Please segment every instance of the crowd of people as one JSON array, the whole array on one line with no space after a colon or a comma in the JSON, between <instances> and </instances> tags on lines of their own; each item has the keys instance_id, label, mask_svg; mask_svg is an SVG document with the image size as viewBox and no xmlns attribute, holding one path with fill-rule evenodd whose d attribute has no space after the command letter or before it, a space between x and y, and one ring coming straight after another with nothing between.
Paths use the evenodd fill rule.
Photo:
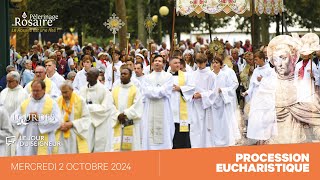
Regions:
<instances>
[{"instance_id":1,"label":"crowd of people","mask_svg":"<svg viewBox=\"0 0 320 180\"><path fill-rule=\"evenodd\" d=\"M129 50L120 50L111 40L108 46L100 47L95 43L89 43L82 47L77 43L73 46L64 45L61 38L54 45L49 41L42 47L37 40L28 52L17 52L11 48L10 57L10 65L6 68L7 73L0 81L1 90L0 99L0 156L60 154L123 151L189 148L221 147L237 145L243 134L248 138L255 140L258 145L273 143L298 143L310 141L304 131L311 130L316 139L320 139L320 105L319 101L320 71L320 56L319 37L311 32L301 38L284 35L276 37L267 45L254 52L249 40L236 42L232 45L227 41L220 40L224 46L224 53L218 54L209 50L209 46L200 35L194 43L188 39L179 42L173 50L169 50L164 42L158 45L152 41L149 51L139 40L129 46ZM8 146L8 137L14 138L13 142Z\"/></svg>"}]
</instances>

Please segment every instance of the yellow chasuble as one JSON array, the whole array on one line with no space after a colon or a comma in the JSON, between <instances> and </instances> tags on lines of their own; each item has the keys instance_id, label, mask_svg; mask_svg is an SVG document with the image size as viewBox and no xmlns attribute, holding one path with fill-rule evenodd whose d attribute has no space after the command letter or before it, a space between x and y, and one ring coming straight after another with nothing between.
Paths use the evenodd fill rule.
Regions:
<instances>
[{"instance_id":1,"label":"yellow chasuble","mask_svg":"<svg viewBox=\"0 0 320 180\"><path fill-rule=\"evenodd\" d=\"M50 94L51 92L52 81L50 79L46 77L44 80L43 80L46 86L45 91L46 94ZM30 83L30 86L28 87L30 94L32 92L31 85L33 83Z\"/></svg>"},{"instance_id":2,"label":"yellow chasuble","mask_svg":"<svg viewBox=\"0 0 320 180\"><path fill-rule=\"evenodd\" d=\"M40 134L41 137L45 137L40 139L38 143L39 144L43 145L42 146L38 146L38 150L37 154L40 155L48 155L48 146L46 146L48 143L48 133L43 133L45 134ZM44 106L42 111L42 115L48 115L48 117L51 113L53 108L53 100L49 97L45 97L45 101ZM22 115L25 115L27 107L31 100L31 98L29 98L22 102L21 107L21 111Z\"/></svg>"},{"instance_id":3,"label":"yellow chasuble","mask_svg":"<svg viewBox=\"0 0 320 180\"><path fill-rule=\"evenodd\" d=\"M183 99L181 95L180 96L180 127L179 131L182 132L189 132L189 127L187 122L188 118L187 106L187 102ZM180 70L178 72L178 84L180 87L185 85L186 82L184 73Z\"/></svg>"},{"instance_id":4,"label":"yellow chasuble","mask_svg":"<svg viewBox=\"0 0 320 180\"><path fill-rule=\"evenodd\" d=\"M77 94L73 92L70 99L69 105L68 107L62 96L59 97L57 101L58 103L59 108L62 109L65 113L63 119L64 117L64 122L68 122L71 120L69 119L73 108L74 106L74 119L75 121L81 118L82 114L82 103L81 99ZM76 135L78 151L80 153L89 153L89 149L88 147L87 140L83 138L79 135L78 134ZM64 132L63 133L65 139L68 139L70 136L70 128L68 131ZM56 141L60 141L59 140L61 136L61 131L59 130L57 130L56 135ZM54 153L59 153L56 151L58 151L56 147L54 150Z\"/></svg>"},{"instance_id":5,"label":"yellow chasuble","mask_svg":"<svg viewBox=\"0 0 320 180\"><path fill-rule=\"evenodd\" d=\"M113 144L113 148L115 151L124 150L132 150L132 142L123 142L121 147L120 147L122 139L120 142L118 141ZM129 92L127 104L127 108L128 108L133 105L134 99L136 95L137 90L136 86L133 85L129 87ZM133 131L134 125L130 125L123 128L123 136L133 137ZM120 86L117 86L113 91L112 93L116 108L118 109L118 100L120 88ZM114 128L114 138L121 138L121 124L117 123L117 124Z\"/></svg>"}]
</instances>

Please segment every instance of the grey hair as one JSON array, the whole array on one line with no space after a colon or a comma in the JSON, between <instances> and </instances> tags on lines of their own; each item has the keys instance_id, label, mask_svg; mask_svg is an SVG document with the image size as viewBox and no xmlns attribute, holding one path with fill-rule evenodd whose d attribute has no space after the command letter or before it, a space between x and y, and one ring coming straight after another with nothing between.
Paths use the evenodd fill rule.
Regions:
<instances>
[{"instance_id":1,"label":"grey hair","mask_svg":"<svg viewBox=\"0 0 320 180\"><path fill-rule=\"evenodd\" d=\"M9 77L13 77L15 81L16 80L18 82L20 82L20 74L19 73L15 71L10 71L12 72L8 73L6 77L8 78Z\"/></svg>"},{"instance_id":2,"label":"grey hair","mask_svg":"<svg viewBox=\"0 0 320 180\"><path fill-rule=\"evenodd\" d=\"M72 80L70 79L76 76L76 72L72 71L70 71L67 75L67 79L70 80Z\"/></svg>"},{"instance_id":3,"label":"grey hair","mask_svg":"<svg viewBox=\"0 0 320 180\"><path fill-rule=\"evenodd\" d=\"M43 69L45 74L46 72L46 68L44 66L38 65L36 68L36 69L39 68Z\"/></svg>"},{"instance_id":4,"label":"grey hair","mask_svg":"<svg viewBox=\"0 0 320 180\"><path fill-rule=\"evenodd\" d=\"M12 65L8 65L6 68L6 72L7 72L11 69L14 68L14 69L16 68Z\"/></svg>"},{"instance_id":5,"label":"grey hair","mask_svg":"<svg viewBox=\"0 0 320 180\"><path fill-rule=\"evenodd\" d=\"M72 89L73 91L73 85L71 80L67 80L63 81L64 82L60 85L60 89L63 87L67 86L68 87Z\"/></svg>"}]
</instances>

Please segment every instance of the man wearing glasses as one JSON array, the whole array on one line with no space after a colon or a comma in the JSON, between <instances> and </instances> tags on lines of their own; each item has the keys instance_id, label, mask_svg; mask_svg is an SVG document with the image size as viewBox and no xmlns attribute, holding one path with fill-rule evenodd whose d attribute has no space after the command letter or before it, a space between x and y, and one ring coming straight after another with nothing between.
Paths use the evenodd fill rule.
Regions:
<instances>
[{"instance_id":1,"label":"man wearing glasses","mask_svg":"<svg viewBox=\"0 0 320 180\"><path fill-rule=\"evenodd\" d=\"M46 85L46 89L45 93L49 95L50 95L50 97L54 99L58 98L61 94L60 90L57 88L56 84L49 79L46 75L46 69L42 66L37 66L34 72L35 74L35 76L33 81L28 83L25 87L25 90L29 93L27 94L31 94L31 85L34 80L42 80Z\"/></svg>"}]
</instances>

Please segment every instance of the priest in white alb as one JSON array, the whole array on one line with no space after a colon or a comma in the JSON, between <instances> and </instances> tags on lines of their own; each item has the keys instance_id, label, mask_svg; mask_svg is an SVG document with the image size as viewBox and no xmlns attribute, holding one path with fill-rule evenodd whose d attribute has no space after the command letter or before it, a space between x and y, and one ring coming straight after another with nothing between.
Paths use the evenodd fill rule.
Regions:
<instances>
[{"instance_id":1,"label":"priest in white alb","mask_svg":"<svg viewBox=\"0 0 320 180\"><path fill-rule=\"evenodd\" d=\"M52 154L54 147L59 146L59 142L55 142L55 131L60 127L61 116L59 108L57 104L49 95L45 94L46 85L43 81L39 80L34 80L31 85L32 91L32 97L30 97L21 103L20 107L11 115L10 119L11 123L16 130L20 133L20 137L17 141L16 155L20 156L41 155L45 155Z\"/></svg>"},{"instance_id":2,"label":"priest in white alb","mask_svg":"<svg viewBox=\"0 0 320 180\"><path fill-rule=\"evenodd\" d=\"M5 88L2 92L1 90L0 99L0 103L7 112L9 116L10 117L13 112L17 109L24 100L28 98L28 94L19 83L20 81L20 77L19 73L15 71L11 71L11 72L7 74L7 88ZM13 157L15 154L15 144L14 142L11 146L11 151L10 153ZM11 132L16 136L16 139L19 135L18 131L13 131L15 132Z\"/></svg>"},{"instance_id":3,"label":"priest in white alb","mask_svg":"<svg viewBox=\"0 0 320 180\"><path fill-rule=\"evenodd\" d=\"M60 126L56 133L56 140L62 144L57 148L57 153L61 154L80 153L89 153L88 139L89 133L89 129L91 122L89 111L87 105L83 99L73 91L72 81L67 80L62 83L60 88L62 96L58 98L57 102L63 118Z\"/></svg>"},{"instance_id":4,"label":"priest in white alb","mask_svg":"<svg viewBox=\"0 0 320 180\"><path fill-rule=\"evenodd\" d=\"M117 109L118 118L113 122L113 138L112 151L126 151L141 150L141 129L140 122L142 115L143 111L143 107L141 94L139 89L131 82L132 70L126 67L127 66L122 66L120 80L121 78L121 84L113 88L112 92L113 100L114 104Z\"/></svg>"},{"instance_id":5,"label":"priest in white alb","mask_svg":"<svg viewBox=\"0 0 320 180\"><path fill-rule=\"evenodd\" d=\"M84 98L87 104L91 118L92 123L89 129L89 138L88 140L90 152L104 152L112 150L112 124L116 116L116 111L115 107L112 102L112 96L110 92L97 80L99 75L99 70L95 68L90 68L87 73L87 80L88 84L84 87L82 87L80 91L80 95Z\"/></svg>"},{"instance_id":6,"label":"priest in white alb","mask_svg":"<svg viewBox=\"0 0 320 180\"><path fill-rule=\"evenodd\" d=\"M175 126L175 132L173 142L173 149L184 148L191 148L190 137L190 123L192 115L192 109L191 111L192 101L193 95L195 90L195 86L192 78L189 73L186 73L180 70L180 60L178 57L174 57L169 61L170 67L170 72L173 76L174 85L173 86L171 101L171 105L173 113L173 117Z\"/></svg>"},{"instance_id":7,"label":"priest in white alb","mask_svg":"<svg viewBox=\"0 0 320 180\"><path fill-rule=\"evenodd\" d=\"M173 83L173 78L171 74L163 70L163 68L165 61L162 56L155 56L153 64L154 71L150 74L146 76L144 82L142 86L142 90L145 101L144 110L142 120L142 150L149 150L172 149L173 145L174 128L174 124L172 110L170 103L170 99L172 95Z\"/></svg>"}]
</instances>

